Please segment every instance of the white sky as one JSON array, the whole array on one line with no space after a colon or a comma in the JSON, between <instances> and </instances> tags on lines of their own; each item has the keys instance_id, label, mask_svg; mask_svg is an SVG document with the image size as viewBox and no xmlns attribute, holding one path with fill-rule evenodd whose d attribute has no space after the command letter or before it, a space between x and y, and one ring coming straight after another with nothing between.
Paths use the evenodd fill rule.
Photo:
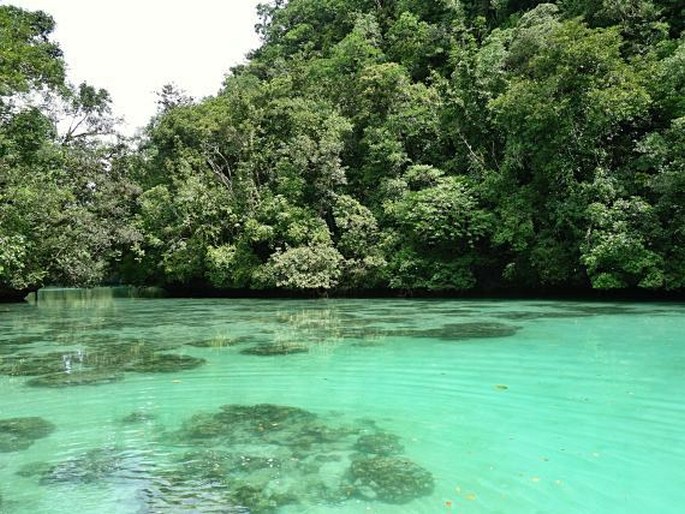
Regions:
<instances>
[{"instance_id":1,"label":"white sky","mask_svg":"<svg viewBox=\"0 0 685 514\"><path fill-rule=\"evenodd\" d=\"M115 113L126 118L125 132L132 133L135 128L145 125L156 109L156 93L165 83L174 83L195 98L215 94L230 67L243 61L246 53L260 44L255 30L257 0L4 0L1 4L11 4L30 10L42 10L52 15L57 25L52 38L61 45L67 63L69 80L77 84L83 81L108 90L112 96Z\"/></svg>"}]
</instances>

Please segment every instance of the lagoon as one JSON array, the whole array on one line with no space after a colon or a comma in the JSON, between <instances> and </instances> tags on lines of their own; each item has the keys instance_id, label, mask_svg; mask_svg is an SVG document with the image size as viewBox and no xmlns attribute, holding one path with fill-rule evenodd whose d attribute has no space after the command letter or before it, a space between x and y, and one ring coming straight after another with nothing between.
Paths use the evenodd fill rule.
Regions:
<instances>
[{"instance_id":1,"label":"lagoon","mask_svg":"<svg viewBox=\"0 0 685 514\"><path fill-rule=\"evenodd\" d=\"M680 513L685 502L685 402L685 305L669 303L610 303L557 301L437 300L326 300L146 299L116 295L106 290L41 291L38 302L0 306L0 512L7 513L259 513L310 513L609 514Z\"/></svg>"}]
</instances>

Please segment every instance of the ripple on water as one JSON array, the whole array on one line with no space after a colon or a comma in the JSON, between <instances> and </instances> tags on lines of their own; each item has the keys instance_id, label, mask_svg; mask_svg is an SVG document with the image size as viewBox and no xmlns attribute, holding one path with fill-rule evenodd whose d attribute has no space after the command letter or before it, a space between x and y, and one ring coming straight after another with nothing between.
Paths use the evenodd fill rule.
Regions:
<instances>
[{"instance_id":1,"label":"ripple on water","mask_svg":"<svg viewBox=\"0 0 685 514\"><path fill-rule=\"evenodd\" d=\"M682 404L685 318L678 306L511 302L413 301L148 301L116 300L37 308L31 316L18 310L3 313L0 410L7 419L40 417L57 428L48 435L3 454L0 481L4 502L19 514L38 512L67 513L76 504L85 512L227 512L319 513L402 512L425 514L437 512L528 514L535 511L574 514L578 512L676 514L685 500L685 483L678 477L685 457L685 408ZM124 380L90 387L32 389L24 384L67 374L76 385L97 384L95 370L125 376ZM249 348L287 346L293 344L308 348L308 353L261 358L240 353ZM185 354L200 367L173 367ZM154 362L174 369L154 374ZM132 372L135 362L152 365Z\"/></svg>"}]
</instances>

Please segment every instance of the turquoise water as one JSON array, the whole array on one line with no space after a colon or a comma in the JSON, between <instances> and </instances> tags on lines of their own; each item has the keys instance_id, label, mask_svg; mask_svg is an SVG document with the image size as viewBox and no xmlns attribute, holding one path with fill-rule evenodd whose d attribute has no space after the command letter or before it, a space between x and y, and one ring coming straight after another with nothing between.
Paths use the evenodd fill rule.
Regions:
<instances>
[{"instance_id":1,"label":"turquoise water","mask_svg":"<svg viewBox=\"0 0 685 514\"><path fill-rule=\"evenodd\" d=\"M0 513L108 513L227 512L322 513L665 514L682 512L685 501L685 306L669 304L424 300L181 300L116 298L107 291L45 292L38 303L0 307L0 420L40 417L55 428L30 441L0 432ZM162 353L195 357L170 362L163 373L140 367ZM386 441L378 448L367 448L369 435ZM255 355L276 349L285 355Z\"/></svg>"}]
</instances>

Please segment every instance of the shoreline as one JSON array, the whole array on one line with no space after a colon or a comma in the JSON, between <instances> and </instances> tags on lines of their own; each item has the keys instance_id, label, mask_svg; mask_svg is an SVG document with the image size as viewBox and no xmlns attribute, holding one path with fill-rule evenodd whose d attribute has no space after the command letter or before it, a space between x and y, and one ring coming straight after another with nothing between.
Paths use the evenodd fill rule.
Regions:
<instances>
[{"instance_id":1,"label":"shoreline","mask_svg":"<svg viewBox=\"0 0 685 514\"><path fill-rule=\"evenodd\" d=\"M272 299L289 300L350 299L404 299L427 300L519 300L605 302L685 302L685 291L648 291L631 289L613 290L591 290L560 288L525 289L519 288L461 291L429 291L425 290L403 291L389 289L313 291L229 289L219 289L208 287L174 285L165 287L153 286L104 285L93 288L68 288L50 287L38 289L12 290L4 289L0 291L0 303L4 304L28 302L30 293L37 293L35 298L40 299L40 291L60 290L92 292L98 289L112 289L112 297L132 297L144 299L170 298L175 299L244 299L267 300Z\"/></svg>"}]
</instances>

